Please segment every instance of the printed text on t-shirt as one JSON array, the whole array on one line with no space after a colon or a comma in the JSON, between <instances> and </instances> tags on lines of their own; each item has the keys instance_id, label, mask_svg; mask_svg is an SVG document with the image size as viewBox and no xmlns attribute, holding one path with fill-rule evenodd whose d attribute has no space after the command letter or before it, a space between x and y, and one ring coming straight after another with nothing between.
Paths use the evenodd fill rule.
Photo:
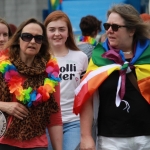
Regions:
<instances>
[{"instance_id":1,"label":"printed text on t-shirt","mask_svg":"<svg viewBox=\"0 0 150 150\"><path fill-rule=\"evenodd\" d=\"M66 66L62 66L60 67L60 71L59 78L63 79L64 80L71 80L74 78L72 77L76 77L75 76L74 72L76 72L76 64L66 64Z\"/></svg>"}]
</instances>

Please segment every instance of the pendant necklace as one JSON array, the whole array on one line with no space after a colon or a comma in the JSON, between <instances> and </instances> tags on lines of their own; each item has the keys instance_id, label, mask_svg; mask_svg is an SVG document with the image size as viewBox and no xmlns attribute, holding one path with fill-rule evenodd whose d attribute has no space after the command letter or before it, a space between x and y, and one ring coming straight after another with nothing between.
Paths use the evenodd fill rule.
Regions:
<instances>
[{"instance_id":1,"label":"pendant necklace","mask_svg":"<svg viewBox=\"0 0 150 150\"><path fill-rule=\"evenodd\" d=\"M130 51L126 52L122 52L125 54L131 54L132 52L133 51Z\"/></svg>"}]
</instances>

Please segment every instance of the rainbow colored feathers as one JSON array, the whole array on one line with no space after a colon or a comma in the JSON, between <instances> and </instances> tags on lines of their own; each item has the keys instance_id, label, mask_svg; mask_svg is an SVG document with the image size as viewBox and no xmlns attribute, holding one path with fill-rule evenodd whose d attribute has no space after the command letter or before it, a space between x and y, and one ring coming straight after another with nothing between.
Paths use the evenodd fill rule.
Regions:
<instances>
[{"instance_id":1,"label":"rainbow colored feathers","mask_svg":"<svg viewBox=\"0 0 150 150\"><path fill-rule=\"evenodd\" d=\"M86 42L94 46L96 46L97 42L96 39L93 38L89 36L79 36L78 39L78 41L85 42Z\"/></svg>"},{"instance_id":2,"label":"rainbow colored feathers","mask_svg":"<svg viewBox=\"0 0 150 150\"><path fill-rule=\"evenodd\" d=\"M46 67L46 72L47 76L44 81L44 85L40 86L37 90L33 90L30 86L26 89L22 88L24 87L22 86L25 80L25 78L21 76L18 72L16 68L9 60L7 55L6 54L2 54L0 57L0 71L3 75L5 80L8 85L10 92L11 93L15 95L17 100L21 101L21 102L29 107L38 105L38 104L46 101L50 98L50 94L54 92L55 92L55 87L58 83L60 80L58 77L59 72L59 68L55 59L50 59L47 64Z\"/></svg>"}]
</instances>

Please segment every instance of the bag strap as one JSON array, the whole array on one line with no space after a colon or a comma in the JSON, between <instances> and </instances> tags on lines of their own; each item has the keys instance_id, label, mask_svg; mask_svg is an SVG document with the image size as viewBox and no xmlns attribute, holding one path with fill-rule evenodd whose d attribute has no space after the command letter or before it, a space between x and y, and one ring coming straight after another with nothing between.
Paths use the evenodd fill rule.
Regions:
<instances>
[{"instance_id":1,"label":"bag strap","mask_svg":"<svg viewBox=\"0 0 150 150\"><path fill-rule=\"evenodd\" d=\"M136 89L139 93L140 91L140 90L137 83L137 79L136 78L132 72L131 72L127 74L127 78L128 77L130 81Z\"/></svg>"}]
</instances>

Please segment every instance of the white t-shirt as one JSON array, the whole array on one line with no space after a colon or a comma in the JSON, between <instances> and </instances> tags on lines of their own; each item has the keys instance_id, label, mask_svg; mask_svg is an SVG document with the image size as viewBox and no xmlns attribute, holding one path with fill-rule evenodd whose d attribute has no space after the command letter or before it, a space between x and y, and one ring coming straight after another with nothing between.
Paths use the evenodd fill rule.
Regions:
<instances>
[{"instance_id":1,"label":"white t-shirt","mask_svg":"<svg viewBox=\"0 0 150 150\"><path fill-rule=\"evenodd\" d=\"M77 51L69 50L68 54L66 56L62 57L56 57L60 70L60 72L59 77L61 78L60 85L60 100L62 115L62 119L63 123L66 123L74 121L79 120L79 116L76 116L73 112L73 108L74 98L75 94L74 91L79 84L80 83L80 79L84 74L87 68L88 64L88 59L86 55L81 51Z\"/></svg>"}]
</instances>

